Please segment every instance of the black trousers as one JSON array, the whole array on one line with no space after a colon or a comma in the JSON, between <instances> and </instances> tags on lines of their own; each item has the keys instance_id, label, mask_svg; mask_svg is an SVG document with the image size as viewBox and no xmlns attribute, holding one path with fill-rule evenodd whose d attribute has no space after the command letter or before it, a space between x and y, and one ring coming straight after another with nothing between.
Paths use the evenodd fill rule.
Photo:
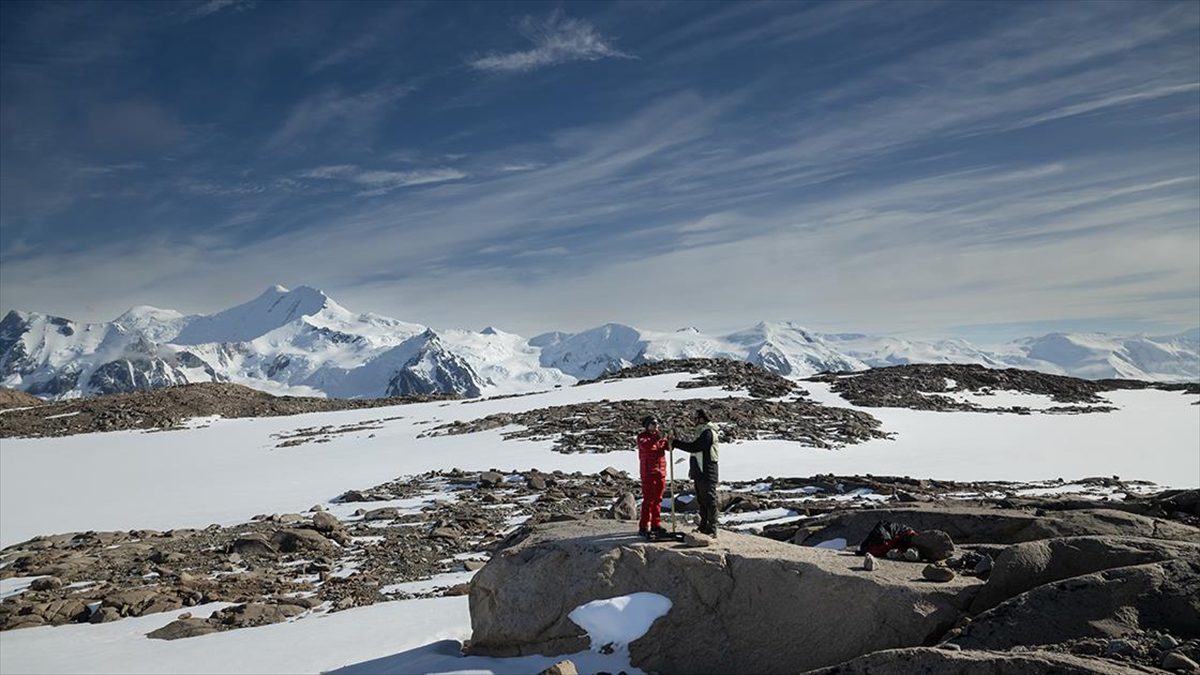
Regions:
<instances>
[{"instance_id":1,"label":"black trousers","mask_svg":"<svg viewBox=\"0 0 1200 675\"><path fill-rule=\"evenodd\" d=\"M700 516L700 531L715 535L717 524L717 495L718 479L716 466L711 466L708 471L696 476L695 481L695 488Z\"/></svg>"}]
</instances>

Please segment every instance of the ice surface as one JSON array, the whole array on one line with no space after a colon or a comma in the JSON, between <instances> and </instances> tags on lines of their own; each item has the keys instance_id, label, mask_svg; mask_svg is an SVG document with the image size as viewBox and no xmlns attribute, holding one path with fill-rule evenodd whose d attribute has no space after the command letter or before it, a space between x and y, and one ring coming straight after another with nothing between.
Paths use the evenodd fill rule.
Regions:
<instances>
[{"instance_id":1,"label":"ice surface","mask_svg":"<svg viewBox=\"0 0 1200 675\"><path fill-rule=\"evenodd\" d=\"M630 643L644 635L658 618L665 615L672 607L671 600L661 595L648 592L638 592L632 594L594 601L581 605L570 612L568 618L587 632L593 650L598 650L608 644L617 649L623 649Z\"/></svg>"}]
</instances>

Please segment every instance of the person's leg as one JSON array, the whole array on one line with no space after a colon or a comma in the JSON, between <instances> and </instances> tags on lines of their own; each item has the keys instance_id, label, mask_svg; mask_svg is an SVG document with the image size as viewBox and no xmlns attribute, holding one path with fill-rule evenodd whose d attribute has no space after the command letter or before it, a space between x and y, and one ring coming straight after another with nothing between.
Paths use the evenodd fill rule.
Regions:
<instances>
[{"instance_id":1,"label":"person's leg","mask_svg":"<svg viewBox=\"0 0 1200 675\"><path fill-rule=\"evenodd\" d=\"M700 521L699 529L702 531L708 531L709 527L708 517L709 513L707 502L709 495L708 482L703 476L699 476L695 481L695 491Z\"/></svg>"},{"instance_id":2,"label":"person's leg","mask_svg":"<svg viewBox=\"0 0 1200 675\"><path fill-rule=\"evenodd\" d=\"M706 514L703 519L707 524L706 532L715 536L718 524L717 505L718 498L717 493L718 482L714 480L705 481L705 486L707 494L704 506Z\"/></svg>"},{"instance_id":3,"label":"person's leg","mask_svg":"<svg viewBox=\"0 0 1200 675\"><path fill-rule=\"evenodd\" d=\"M643 474L641 483L642 493L642 501L639 519L639 532L647 532L650 526L651 514L650 510L652 497L651 493L652 489L650 482L651 478Z\"/></svg>"},{"instance_id":4,"label":"person's leg","mask_svg":"<svg viewBox=\"0 0 1200 675\"><path fill-rule=\"evenodd\" d=\"M661 511L663 495L665 488L665 479L660 475L653 475L648 482L648 493L644 494L644 500L643 504L649 506L648 515L649 527L653 530L658 530L662 529L661 520Z\"/></svg>"}]
</instances>

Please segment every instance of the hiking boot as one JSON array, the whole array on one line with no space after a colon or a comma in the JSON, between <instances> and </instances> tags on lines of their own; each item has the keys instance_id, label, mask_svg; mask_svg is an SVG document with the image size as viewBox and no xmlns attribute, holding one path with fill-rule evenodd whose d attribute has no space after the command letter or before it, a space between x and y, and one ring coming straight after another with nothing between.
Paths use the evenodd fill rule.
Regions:
<instances>
[{"instance_id":1,"label":"hiking boot","mask_svg":"<svg viewBox=\"0 0 1200 675\"><path fill-rule=\"evenodd\" d=\"M653 535L660 538L665 537L670 537L670 532L664 528L660 525L654 527L650 530Z\"/></svg>"},{"instance_id":2,"label":"hiking boot","mask_svg":"<svg viewBox=\"0 0 1200 675\"><path fill-rule=\"evenodd\" d=\"M639 529L638 533L640 537L649 542L652 538L651 530L645 529Z\"/></svg>"}]
</instances>

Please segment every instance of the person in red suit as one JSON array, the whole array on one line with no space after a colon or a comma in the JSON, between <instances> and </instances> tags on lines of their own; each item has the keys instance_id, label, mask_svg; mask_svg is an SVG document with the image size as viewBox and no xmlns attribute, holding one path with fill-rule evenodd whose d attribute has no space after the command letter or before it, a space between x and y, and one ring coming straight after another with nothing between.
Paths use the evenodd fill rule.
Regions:
<instances>
[{"instance_id":1,"label":"person in red suit","mask_svg":"<svg viewBox=\"0 0 1200 675\"><path fill-rule=\"evenodd\" d=\"M659 421L653 416L648 416L642 419L644 430L637 436L642 494L642 502L639 523L639 535L648 540L668 536L667 530L661 526L661 508L666 479L667 466L665 454L669 446L669 439L661 435L659 428Z\"/></svg>"}]
</instances>

